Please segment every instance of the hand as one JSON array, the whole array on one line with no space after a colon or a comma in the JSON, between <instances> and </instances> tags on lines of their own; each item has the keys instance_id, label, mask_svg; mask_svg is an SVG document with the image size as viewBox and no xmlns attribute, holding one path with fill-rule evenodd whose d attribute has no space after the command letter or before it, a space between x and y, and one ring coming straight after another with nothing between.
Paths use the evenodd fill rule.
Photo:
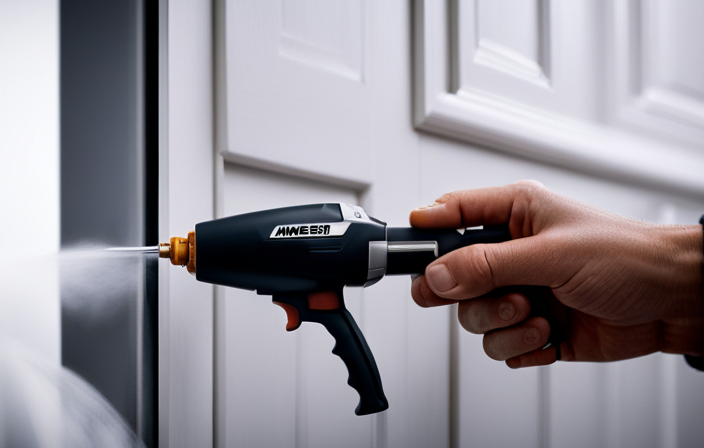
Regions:
<instances>
[{"instance_id":1,"label":"hand","mask_svg":"<svg viewBox=\"0 0 704 448\"><path fill-rule=\"evenodd\" d=\"M467 331L484 335L484 350L492 359L503 360L512 368L551 364L556 359L555 348L540 350L550 335L549 323L542 317L529 318L530 306L526 297L517 293L492 293L495 289L512 285L539 285L551 292L551 308L567 333L567 340L560 346L564 361L611 361L641 356L658 351L703 356L704 352L703 238L701 225L665 226L636 221L595 208L549 191L538 182L522 181L508 186L454 192L442 196L431 206L414 210L410 215L411 226L423 228L455 228L508 223L513 240L495 244L478 244L453 251L430 264L423 275L412 281L412 297L422 307L445 305L458 302L458 320Z\"/></svg>"}]
</instances>

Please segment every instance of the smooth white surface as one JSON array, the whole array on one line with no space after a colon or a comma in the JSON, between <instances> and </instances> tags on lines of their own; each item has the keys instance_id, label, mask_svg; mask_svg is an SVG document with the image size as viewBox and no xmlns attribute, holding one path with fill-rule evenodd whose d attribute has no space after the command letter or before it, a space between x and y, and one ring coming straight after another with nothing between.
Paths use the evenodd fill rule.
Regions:
<instances>
[{"instance_id":1,"label":"smooth white surface","mask_svg":"<svg viewBox=\"0 0 704 448\"><path fill-rule=\"evenodd\" d=\"M167 62L168 72L160 81L166 83L160 118L163 132L160 143L169 145L160 154L161 173L160 196L160 241L166 241L172 236L186 236L198 222L213 219L213 167L214 139L213 107L212 10L210 1L177 0L168 2ZM161 260L159 289L160 295L160 447L204 447L213 445L213 286L196 281L186 270L170 266L166 260Z\"/></svg>"},{"instance_id":2,"label":"smooth white surface","mask_svg":"<svg viewBox=\"0 0 704 448\"><path fill-rule=\"evenodd\" d=\"M0 211L0 234L4 235L3 242L3 259L0 263L0 338L10 338L56 363L60 363L60 302L58 286L59 214L59 90L58 1L44 0L33 2L17 2L0 0L0 108Z\"/></svg>"},{"instance_id":3,"label":"smooth white surface","mask_svg":"<svg viewBox=\"0 0 704 448\"><path fill-rule=\"evenodd\" d=\"M704 3L683 0L666 2L657 0L642 2L629 2L625 0L617 0L606 8L607 54L607 75L611 90L608 97L610 122L619 127L696 148L699 154L703 153L704 129L704 58L702 48L702 28L697 20L704 12Z\"/></svg>"},{"instance_id":4,"label":"smooth white surface","mask_svg":"<svg viewBox=\"0 0 704 448\"><path fill-rule=\"evenodd\" d=\"M224 129L226 144L221 150L226 159L242 164L246 160L251 165L278 166L288 173L304 173L316 179L326 176L342 183L358 186L369 184L371 177L371 118L368 113L372 99L367 88L366 65L369 50L367 36L370 6L363 0L333 2L306 0L283 1L265 0L254 2L221 2L226 25L222 31L225 70L228 82L220 100L225 102L226 125Z\"/></svg>"}]
</instances>

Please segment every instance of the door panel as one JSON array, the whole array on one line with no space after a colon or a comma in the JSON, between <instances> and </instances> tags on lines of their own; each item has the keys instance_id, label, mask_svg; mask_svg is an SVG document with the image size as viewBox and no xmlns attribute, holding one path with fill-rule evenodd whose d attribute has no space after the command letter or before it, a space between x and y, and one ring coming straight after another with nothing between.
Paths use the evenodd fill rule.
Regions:
<instances>
[{"instance_id":1,"label":"door panel","mask_svg":"<svg viewBox=\"0 0 704 448\"><path fill-rule=\"evenodd\" d=\"M303 172L316 177L324 176L355 185L369 184L371 177L371 116L368 112L372 99L366 84L367 34L367 8L364 0L329 2L322 0L301 0L291 1L268 0L253 2L221 2L226 24L221 35L226 57L224 67L227 84L222 98L227 122L222 152L226 159L253 165L274 165L287 172Z\"/></svg>"},{"instance_id":2,"label":"door panel","mask_svg":"<svg viewBox=\"0 0 704 448\"><path fill-rule=\"evenodd\" d=\"M548 110L588 119L592 118L596 112L594 100L588 93L594 70L588 58L572 58L571 54L588 54L594 50L594 43L586 26L591 20L592 8L585 2L571 2L567 4L549 0L538 0L518 2L504 1L469 0L450 2L457 10L449 15L455 29L453 38L458 52L452 56L457 72L457 84L451 87L454 92L474 92L504 99L544 110Z\"/></svg>"},{"instance_id":3,"label":"door panel","mask_svg":"<svg viewBox=\"0 0 704 448\"><path fill-rule=\"evenodd\" d=\"M704 136L704 51L702 51L704 32L698 19L704 14L704 3L684 0L674 1L653 0L638 2L619 0L609 4L608 12L611 25L609 76L612 89L609 110L612 123L622 128L691 146L701 153Z\"/></svg>"},{"instance_id":4,"label":"door panel","mask_svg":"<svg viewBox=\"0 0 704 448\"><path fill-rule=\"evenodd\" d=\"M457 368L458 400L457 417L462 423L459 427L458 438L468 444L462 446L493 447L519 446L527 448L543 446L540 439L541 402L540 369L510 370L501 362L497 362L487 357L483 350L481 337L467 332L460 328L456 342L458 349L456 363ZM511 430L496 433L496 415L511 423Z\"/></svg>"},{"instance_id":5,"label":"door panel","mask_svg":"<svg viewBox=\"0 0 704 448\"><path fill-rule=\"evenodd\" d=\"M357 417L353 411L359 399L356 391L347 385L347 371L341 359L331 353L335 341L322 326L306 323L292 333L285 332L286 318L282 309L272 304L270 296L260 296L253 292L226 288L218 320L223 323L216 341L225 358L218 376L218 390L225 391L223 409L227 418L225 437L228 446L262 446L355 447L368 445L372 437L372 416ZM224 179L224 212L227 216L265 209L308 203L334 202L359 203L356 191L298 178L227 164ZM362 289L358 288L345 288L346 306L364 330L361 310ZM262 421L271 425L271 431L263 431Z\"/></svg>"}]
</instances>

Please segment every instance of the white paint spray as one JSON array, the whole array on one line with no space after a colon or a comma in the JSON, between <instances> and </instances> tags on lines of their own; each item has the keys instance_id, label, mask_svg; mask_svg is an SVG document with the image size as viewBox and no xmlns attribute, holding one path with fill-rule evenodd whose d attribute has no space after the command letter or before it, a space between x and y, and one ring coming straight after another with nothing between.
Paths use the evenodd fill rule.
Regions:
<instances>
[{"instance_id":1,"label":"white paint spray","mask_svg":"<svg viewBox=\"0 0 704 448\"><path fill-rule=\"evenodd\" d=\"M124 298L137 290L141 291L144 255L136 253L107 252L95 246L84 246L44 257L0 262L0 448L21 447L137 447L144 446L125 421L104 397L86 381L60 364L60 311L61 307L93 325L101 325L101 320L123 304Z\"/></svg>"}]
</instances>

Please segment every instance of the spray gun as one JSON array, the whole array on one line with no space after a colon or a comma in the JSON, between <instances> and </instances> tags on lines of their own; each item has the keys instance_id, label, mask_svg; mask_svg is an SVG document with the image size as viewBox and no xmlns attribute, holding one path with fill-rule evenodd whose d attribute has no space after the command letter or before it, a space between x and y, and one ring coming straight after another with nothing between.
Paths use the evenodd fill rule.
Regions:
<instances>
[{"instance_id":1,"label":"spray gun","mask_svg":"<svg viewBox=\"0 0 704 448\"><path fill-rule=\"evenodd\" d=\"M355 412L358 416L375 413L388 409L379 372L370 348L351 314L345 309L343 286L371 286L385 275L410 275L423 273L427 265L442 255L465 246L480 243L494 243L511 240L507 226L487 226L482 229L424 229L387 227L386 223L369 216L361 207L342 203L328 203L288 207L245 214L199 223L186 238L176 237L158 247L159 257L170 259L172 264L183 266L200 281L255 291L261 295L272 295L274 303L282 307L287 315L286 331L294 331L304 322L315 322L323 325L336 341L333 353L341 357L349 372L348 384L359 392L360 400ZM544 349L554 345L558 350L565 337L561 327L548 312L545 300L534 287L523 286L519 289L531 301L532 315L544 316L550 324L551 335Z\"/></svg>"}]
</instances>

